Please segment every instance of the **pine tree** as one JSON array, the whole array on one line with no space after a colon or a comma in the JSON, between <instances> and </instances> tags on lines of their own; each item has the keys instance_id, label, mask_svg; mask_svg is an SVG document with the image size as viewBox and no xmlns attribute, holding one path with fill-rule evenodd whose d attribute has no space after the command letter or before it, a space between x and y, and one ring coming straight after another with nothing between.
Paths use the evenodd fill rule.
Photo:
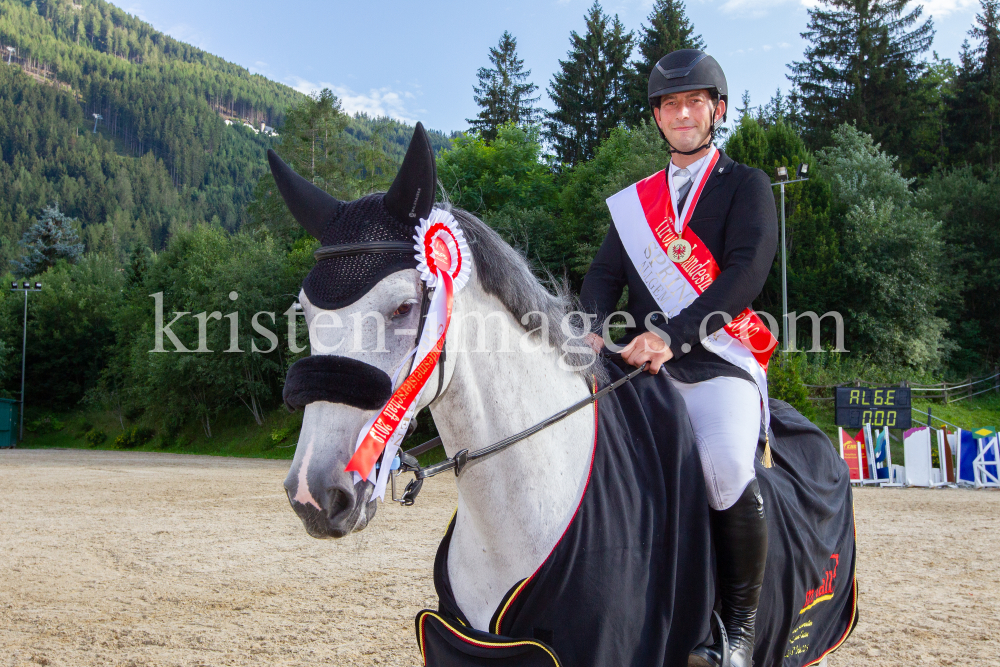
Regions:
<instances>
[{"instance_id":1,"label":"pine tree","mask_svg":"<svg viewBox=\"0 0 1000 667\"><path fill-rule=\"evenodd\" d=\"M84 247L72 225L76 220L61 213L57 203L44 209L41 218L25 232L20 243L25 250L20 260L12 260L15 273L20 277L28 277L40 274L61 259L76 263L82 255Z\"/></svg>"},{"instance_id":2,"label":"pine tree","mask_svg":"<svg viewBox=\"0 0 1000 667\"><path fill-rule=\"evenodd\" d=\"M529 81L531 70L524 70L523 59L517 58L516 39L506 30L496 47L491 48L489 58L494 67L481 67L477 74L479 83L474 88L474 99L481 109L475 119L467 119L473 130L478 131L485 140L494 141L499 127L507 123L519 125L536 123L541 113L534 105L541 97L532 95L538 87Z\"/></svg>"},{"instance_id":3,"label":"pine tree","mask_svg":"<svg viewBox=\"0 0 1000 667\"><path fill-rule=\"evenodd\" d=\"M828 145L833 128L847 122L855 122L859 130L869 133L890 153L904 155L913 148L908 142L919 128L926 87L922 78L925 68L918 58L930 48L934 32L931 18L920 24L922 6L905 13L909 0L822 0L821 5L808 10L810 17L808 30L801 35L810 42L805 51L805 61L789 64L796 89L793 104L801 105L807 139L815 146Z\"/></svg>"},{"instance_id":4,"label":"pine tree","mask_svg":"<svg viewBox=\"0 0 1000 667\"><path fill-rule=\"evenodd\" d=\"M630 95L632 100L629 124L633 125L650 115L648 97L648 78L654 66L664 56L678 49L705 49L706 45L701 36L694 34L694 28L686 14L684 3L680 0L655 0L652 10L647 19L649 25L642 25L638 42L638 57L631 65L631 77Z\"/></svg>"},{"instance_id":5,"label":"pine tree","mask_svg":"<svg viewBox=\"0 0 1000 667\"><path fill-rule=\"evenodd\" d=\"M356 194L352 170L353 164L351 151L345 131L349 119L342 111L340 100L327 88L306 98L302 103L288 110L281 132L282 140L276 149L280 156L298 173L332 194L344 199L353 198Z\"/></svg>"},{"instance_id":6,"label":"pine tree","mask_svg":"<svg viewBox=\"0 0 1000 667\"><path fill-rule=\"evenodd\" d=\"M633 47L634 37L632 32L626 33L617 15L612 18L604 13L596 0L586 14L586 33L581 37L575 30L570 34L571 47L567 60L560 60L560 71L554 74L548 93L555 104L555 110L547 114L546 135L554 147L559 160L568 165L592 158L598 144L610 134L611 130L627 120L630 107L629 90L630 71L627 60Z\"/></svg>"},{"instance_id":7,"label":"pine tree","mask_svg":"<svg viewBox=\"0 0 1000 667\"><path fill-rule=\"evenodd\" d=\"M982 12L976 15L976 22L968 34L979 42L974 48L967 41L963 43L959 70L955 79L955 92L949 115L950 136L949 147L959 162L979 163L991 170L1000 158L1000 0L981 0Z\"/></svg>"}]
</instances>

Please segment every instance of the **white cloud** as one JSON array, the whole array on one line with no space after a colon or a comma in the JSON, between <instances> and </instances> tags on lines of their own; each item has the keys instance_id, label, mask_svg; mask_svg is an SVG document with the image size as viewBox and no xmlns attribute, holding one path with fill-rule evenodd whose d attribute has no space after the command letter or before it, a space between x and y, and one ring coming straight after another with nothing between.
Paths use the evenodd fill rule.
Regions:
<instances>
[{"instance_id":1,"label":"white cloud","mask_svg":"<svg viewBox=\"0 0 1000 667\"><path fill-rule=\"evenodd\" d=\"M911 10L918 4L923 5L923 17L932 16L936 18L942 18L952 13L974 7L978 5L978 0L921 0L907 6L907 10ZM799 0L799 3L806 8L815 8L821 4L819 0Z\"/></svg>"},{"instance_id":2,"label":"white cloud","mask_svg":"<svg viewBox=\"0 0 1000 667\"><path fill-rule=\"evenodd\" d=\"M148 23L150 22L146 16L141 5L137 3L134 3L128 6L120 5L121 9L135 17Z\"/></svg>"},{"instance_id":3,"label":"white cloud","mask_svg":"<svg viewBox=\"0 0 1000 667\"><path fill-rule=\"evenodd\" d=\"M361 111L371 116L388 116L397 120L411 124L417 122L413 115L423 110L412 111L407 109L405 101L412 101L417 98L412 92L406 91L399 92L386 87L370 89L368 93L358 93L347 87L325 82L315 83L299 77L290 77L293 88L306 94L311 94L328 87L338 97L345 112L352 115Z\"/></svg>"},{"instance_id":4,"label":"white cloud","mask_svg":"<svg viewBox=\"0 0 1000 667\"><path fill-rule=\"evenodd\" d=\"M935 18L941 18L951 13L967 9L978 5L978 0L926 0L922 3L924 7L923 17L932 16Z\"/></svg>"},{"instance_id":5,"label":"white cloud","mask_svg":"<svg viewBox=\"0 0 1000 667\"><path fill-rule=\"evenodd\" d=\"M768 14L770 10L776 7L794 1L792 0L726 0L719 8L726 14L749 18L760 18ZM803 3L810 0L801 0Z\"/></svg>"},{"instance_id":6,"label":"white cloud","mask_svg":"<svg viewBox=\"0 0 1000 667\"><path fill-rule=\"evenodd\" d=\"M779 6L794 3L808 9L817 7L821 5L821 0L726 0L720 5L720 10L727 15L754 19L764 17ZM932 16L936 18L942 18L952 13L969 9L978 5L978 0L919 0L924 8L923 17ZM918 3L914 3L907 9L911 9Z\"/></svg>"},{"instance_id":7,"label":"white cloud","mask_svg":"<svg viewBox=\"0 0 1000 667\"><path fill-rule=\"evenodd\" d=\"M207 37L193 27L185 23L180 23L162 31L177 40L189 44L203 50L209 50Z\"/></svg>"}]
</instances>

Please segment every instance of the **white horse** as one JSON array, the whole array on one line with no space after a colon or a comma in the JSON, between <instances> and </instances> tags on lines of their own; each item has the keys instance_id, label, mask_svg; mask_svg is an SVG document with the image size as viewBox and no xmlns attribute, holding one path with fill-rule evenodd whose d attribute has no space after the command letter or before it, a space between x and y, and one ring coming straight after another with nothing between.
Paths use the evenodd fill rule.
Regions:
<instances>
[{"instance_id":1,"label":"white horse","mask_svg":"<svg viewBox=\"0 0 1000 667\"><path fill-rule=\"evenodd\" d=\"M447 454L479 449L529 427L590 394L587 371L593 356L581 339L574 340L561 329L571 305L566 296L553 296L535 279L525 261L484 224L461 211L454 212L474 251L473 274L468 285L455 298L452 322L448 332L443 387L433 404L436 375L421 398L421 408L428 404ZM458 478L458 512L447 566L457 602L475 627L484 630L503 595L517 582L531 575L548 555L570 521L585 487L596 424L591 406L488 459L468 466ZM344 469L353 454L357 435L374 412L339 404L316 401L306 406L296 454L284 485L294 509L311 513L310 506L323 511L326 525L306 522L314 536L338 536L363 529L375 513L376 502L370 499L372 486L364 481L356 485ZM314 355L335 350L393 375L415 343L421 293L418 271L405 269L383 279L358 301L336 312L314 307L303 290L300 297ZM370 314L380 313L386 324L383 352L379 350L379 318Z\"/></svg>"},{"instance_id":2,"label":"white horse","mask_svg":"<svg viewBox=\"0 0 1000 667\"><path fill-rule=\"evenodd\" d=\"M667 382L648 376L609 400L598 421L594 404L489 457L466 464L458 476L458 508L447 550L446 575L457 610L476 630L501 634L490 620L511 604L512 587L535 574L549 559L569 526L583 533L574 517L590 498L598 536L589 552L610 555L612 567L588 554L586 580L564 585L571 618L573 636L559 639L577 662L606 662L609 645L628 664L678 663L707 634L714 595L706 502L698 458L682 401ZM420 124L391 190L344 204L295 174L272 153L269 157L277 185L296 220L324 244L299 296L310 336L309 373L313 373L295 456L284 485L291 504L313 537L341 537L363 529L376 513L372 483L345 472L362 429L388 399L410 370L426 292L406 241L416 221L431 214L435 186L434 158ZM591 395L593 383L608 377L580 336L585 332L566 292L551 293L536 279L524 258L472 214L453 209L471 251L472 274L468 284L456 294L443 358L420 398L419 408L429 407L448 456L479 450L532 426ZM771 402L775 469L757 467L770 521L802 530L776 530L769 543L768 566L758 620L757 662L812 665L845 640L856 621L853 525L848 474L821 431L784 403ZM604 489L592 494L591 468L602 461ZM602 597L603 607L571 593L583 588ZM517 636L538 631L539 627L516 629ZM604 435L604 448L595 446L597 430ZM641 654L667 650L668 657ZM292 369L285 390L294 386Z\"/></svg>"}]
</instances>

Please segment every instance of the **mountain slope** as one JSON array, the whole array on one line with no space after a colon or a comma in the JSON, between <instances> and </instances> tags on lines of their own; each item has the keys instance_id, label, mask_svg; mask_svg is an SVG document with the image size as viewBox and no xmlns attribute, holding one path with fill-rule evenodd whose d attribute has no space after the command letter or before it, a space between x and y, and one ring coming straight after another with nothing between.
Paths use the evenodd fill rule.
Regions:
<instances>
[{"instance_id":1,"label":"mountain slope","mask_svg":"<svg viewBox=\"0 0 1000 667\"><path fill-rule=\"evenodd\" d=\"M263 153L278 139L244 126L244 120L258 129L262 124L280 128L286 109L305 100L304 94L165 35L103 0L0 0L0 55L14 47L10 65L0 64L0 271L6 269L24 230L45 206L57 200L64 212L80 220L88 250L114 250L121 259L140 243L161 249L175 226L215 220L231 232L243 225L254 186L267 165ZM347 132L351 140L363 144L377 127L385 152L396 161L401 160L411 129L395 121L357 117L350 120ZM449 144L445 136L434 132L437 149Z\"/></svg>"}]
</instances>

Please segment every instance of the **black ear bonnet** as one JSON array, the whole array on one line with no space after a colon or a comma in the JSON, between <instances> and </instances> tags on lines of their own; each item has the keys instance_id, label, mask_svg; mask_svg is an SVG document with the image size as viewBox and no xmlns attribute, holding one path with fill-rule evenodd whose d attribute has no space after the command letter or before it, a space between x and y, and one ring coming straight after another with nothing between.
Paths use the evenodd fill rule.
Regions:
<instances>
[{"instance_id":1,"label":"black ear bonnet","mask_svg":"<svg viewBox=\"0 0 1000 667\"><path fill-rule=\"evenodd\" d=\"M271 150L267 152L273 179L294 218L324 246L376 241L411 242L420 219L429 217L435 199L436 165L429 139L423 126L418 122L400 169L388 192L368 195L350 202L341 202L296 173ZM336 310L357 301L378 282L393 272L418 266L413 251L403 252L364 253L320 259L305 279L302 287L311 303L322 309Z\"/></svg>"},{"instance_id":2,"label":"black ear bonnet","mask_svg":"<svg viewBox=\"0 0 1000 667\"><path fill-rule=\"evenodd\" d=\"M300 409L313 402L320 401L343 404L366 410L374 410L382 407L392 395L392 385L390 377L383 371L374 366L348 357L328 355L313 355L299 360L289 368L283 391L283 400L290 410Z\"/></svg>"}]
</instances>

